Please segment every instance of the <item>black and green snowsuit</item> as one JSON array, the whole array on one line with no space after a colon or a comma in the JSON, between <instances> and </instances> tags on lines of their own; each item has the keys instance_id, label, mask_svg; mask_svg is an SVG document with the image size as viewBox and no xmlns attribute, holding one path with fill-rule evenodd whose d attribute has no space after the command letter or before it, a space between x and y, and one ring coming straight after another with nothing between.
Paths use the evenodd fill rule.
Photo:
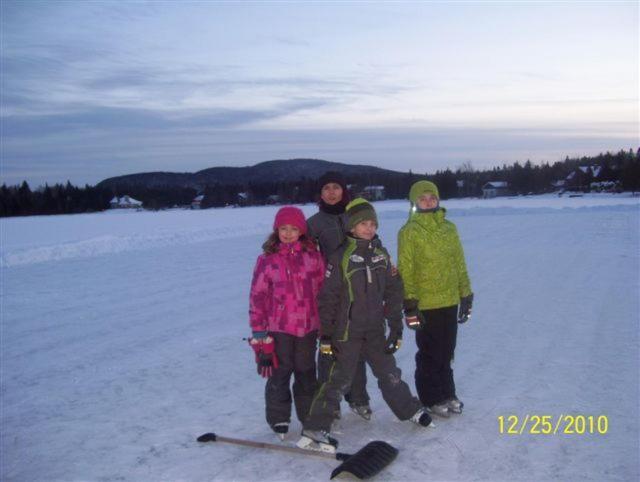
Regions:
<instances>
[{"instance_id":1,"label":"black and green snowsuit","mask_svg":"<svg viewBox=\"0 0 640 482\"><path fill-rule=\"evenodd\" d=\"M362 354L376 377L384 399L397 417L402 420L410 419L421 407L420 402L412 395L408 386L401 378L401 371L397 366L393 355L386 353L385 318L392 331L402 333L402 304L404 295L401 277L392 274L390 257L377 237L370 241L348 236L344 245L329 259L325 282L318 298L322 336L331 336L336 356L330 367L328 379L317 390L304 428L310 430L330 430L334 412L338 407L343 394L348 390L359 359Z\"/></svg>"},{"instance_id":2,"label":"black and green snowsuit","mask_svg":"<svg viewBox=\"0 0 640 482\"><path fill-rule=\"evenodd\" d=\"M319 212L310 217L307 221L308 230L307 235L318 242L321 252L326 262L328 262L330 257L344 242L347 235L347 217L345 213L333 214L320 210ZM368 405L370 398L366 388L367 381L365 360L361 358L353 377L351 387L345 395L345 399L349 402L359 406ZM326 357L319 354L318 359L318 379L321 383L327 380L330 365Z\"/></svg>"}]
</instances>

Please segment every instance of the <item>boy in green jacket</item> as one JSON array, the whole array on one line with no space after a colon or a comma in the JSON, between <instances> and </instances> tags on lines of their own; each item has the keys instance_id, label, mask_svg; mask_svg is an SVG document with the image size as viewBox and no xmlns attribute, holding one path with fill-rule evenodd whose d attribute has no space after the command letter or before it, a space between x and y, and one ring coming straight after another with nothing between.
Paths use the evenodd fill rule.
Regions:
<instances>
[{"instance_id":1,"label":"boy in green jacket","mask_svg":"<svg viewBox=\"0 0 640 482\"><path fill-rule=\"evenodd\" d=\"M349 388L359 361L363 357L371 368L386 403L400 420L409 420L423 427L433 426L431 418L417 398L412 395L409 387L402 379L393 354L401 346L403 326L402 322L403 288L401 277L392 270L390 257L377 235L378 220L373 205L358 197L346 206L349 233L344 243L330 256L323 286L318 297L318 306L321 323L320 353L331 359L327 380L316 391L308 416L303 425L302 437L296 445L306 449L334 452L338 443L329 433L337 409L344 394ZM389 332L385 331L388 324Z\"/></svg>"},{"instance_id":2,"label":"boy in green jacket","mask_svg":"<svg viewBox=\"0 0 640 482\"><path fill-rule=\"evenodd\" d=\"M453 374L452 365L456 343L458 323L465 323L470 317L473 298L462 247L455 225L445 218L445 209L439 206L439 193L436 185L428 181L418 181L411 187L409 195L412 207L409 219L398 234L398 265L405 287L405 314L407 326L416 331L417 346L415 379L418 396L430 413L448 418L451 413L462 413L463 403L457 398Z\"/></svg>"}]
</instances>

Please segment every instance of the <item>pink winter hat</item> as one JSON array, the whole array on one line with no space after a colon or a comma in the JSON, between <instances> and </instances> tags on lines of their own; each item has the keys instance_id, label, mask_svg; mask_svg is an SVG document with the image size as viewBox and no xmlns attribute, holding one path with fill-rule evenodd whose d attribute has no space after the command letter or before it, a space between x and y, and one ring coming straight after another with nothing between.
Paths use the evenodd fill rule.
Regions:
<instances>
[{"instance_id":1,"label":"pink winter hat","mask_svg":"<svg viewBox=\"0 0 640 482\"><path fill-rule=\"evenodd\" d=\"M305 234L307 230L307 226L304 214L300 209L293 206L284 206L276 213L273 227L276 231L280 226L288 224L295 226L300 230L300 235Z\"/></svg>"}]
</instances>

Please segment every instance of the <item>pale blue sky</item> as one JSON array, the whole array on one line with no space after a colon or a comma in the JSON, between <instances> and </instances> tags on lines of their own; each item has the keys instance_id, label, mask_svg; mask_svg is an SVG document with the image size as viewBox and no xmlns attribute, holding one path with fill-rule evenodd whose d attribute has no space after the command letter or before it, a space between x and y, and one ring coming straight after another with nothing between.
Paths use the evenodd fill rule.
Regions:
<instances>
[{"instance_id":1,"label":"pale blue sky","mask_svg":"<svg viewBox=\"0 0 640 482\"><path fill-rule=\"evenodd\" d=\"M403 171L430 172L470 161L477 169L527 159L552 162L570 156L638 147L639 47L639 2L125 2L2 1L2 181L95 183L113 175L156 170L191 172L218 165L249 165L266 160L312 157L340 162L370 164Z\"/></svg>"}]
</instances>

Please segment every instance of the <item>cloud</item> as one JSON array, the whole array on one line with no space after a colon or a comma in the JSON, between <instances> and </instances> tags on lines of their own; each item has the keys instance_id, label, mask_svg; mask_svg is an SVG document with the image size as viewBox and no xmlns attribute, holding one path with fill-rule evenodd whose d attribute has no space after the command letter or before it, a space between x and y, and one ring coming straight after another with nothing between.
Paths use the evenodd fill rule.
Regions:
<instances>
[{"instance_id":1,"label":"cloud","mask_svg":"<svg viewBox=\"0 0 640 482\"><path fill-rule=\"evenodd\" d=\"M435 106L454 107L528 107L532 108L551 107L579 107L603 105L610 105L614 104L620 107L635 107L638 103L638 98L619 98L612 97L608 98L576 98L552 99L548 98L542 99L527 98L513 99L468 100L463 102L457 101L436 101L431 104Z\"/></svg>"},{"instance_id":2,"label":"cloud","mask_svg":"<svg viewBox=\"0 0 640 482\"><path fill-rule=\"evenodd\" d=\"M169 130L200 128L235 128L249 125L256 122L282 117L304 110L318 108L326 103L321 100L292 100L269 109L222 109L182 111L176 114L147 109L131 108L90 107L78 111L59 114L39 115L15 115L3 117L3 133L6 139L36 136L45 136L72 131L79 134L85 131L96 131L118 133L133 131L155 132L159 135L163 135ZM15 97L14 102L20 102L20 97Z\"/></svg>"},{"instance_id":3,"label":"cloud","mask_svg":"<svg viewBox=\"0 0 640 482\"><path fill-rule=\"evenodd\" d=\"M237 110L251 110L251 105L270 105L274 113L263 116L262 120L278 117L281 104L287 103L292 99L306 99L317 107L365 105L367 99L388 98L409 90L411 86L364 75L347 74L325 78L320 75L294 75L254 74L237 65L203 65L196 62L187 62L171 66L141 62L126 62L123 66L116 53L95 47L47 46L33 44L22 47L18 53L5 53L1 58L3 73L2 85L4 114L19 114L40 115L56 113L65 127L76 116L81 116L80 122L110 117L112 109L123 109L134 103L140 109L181 112L187 118L196 104L203 104L210 109L229 110L228 106L235 103L242 107ZM77 113L86 109L104 114ZM151 124L155 125L151 113L145 113ZM47 123L45 119L34 119L35 122ZM228 118L239 118L232 112ZM133 117L139 120L142 114Z\"/></svg>"}]
</instances>

